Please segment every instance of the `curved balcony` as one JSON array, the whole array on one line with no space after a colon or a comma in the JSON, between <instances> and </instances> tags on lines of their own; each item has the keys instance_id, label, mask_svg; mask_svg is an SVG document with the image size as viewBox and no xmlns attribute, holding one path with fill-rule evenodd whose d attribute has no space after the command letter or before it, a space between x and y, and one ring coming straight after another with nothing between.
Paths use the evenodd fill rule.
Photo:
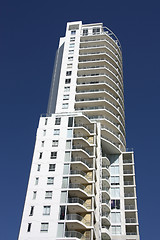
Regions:
<instances>
[{"instance_id":1,"label":"curved balcony","mask_svg":"<svg viewBox=\"0 0 160 240\"><path fill-rule=\"evenodd\" d=\"M77 231L65 231L65 237L70 238L75 238L82 239L83 235L83 234Z\"/></svg>"},{"instance_id":2,"label":"curved balcony","mask_svg":"<svg viewBox=\"0 0 160 240\"><path fill-rule=\"evenodd\" d=\"M91 221L86 220L84 217L78 214L67 214L66 217L66 221L71 221L72 224L72 226L74 222L74 228L77 229L92 228L91 223Z\"/></svg>"},{"instance_id":3,"label":"curved balcony","mask_svg":"<svg viewBox=\"0 0 160 240\"><path fill-rule=\"evenodd\" d=\"M76 123L74 125L74 131L81 129L79 130L83 131L88 134L93 135L94 133L94 129L91 129L91 126L90 128L88 127L89 123L88 125L84 124L80 124ZM94 128L93 124L89 124L92 125Z\"/></svg>"},{"instance_id":4,"label":"curved balcony","mask_svg":"<svg viewBox=\"0 0 160 240\"><path fill-rule=\"evenodd\" d=\"M101 217L102 221L102 225L105 226L109 226L111 224L110 221L110 216L108 212L102 212L102 216Z\"/></svg>"},{"instance_id":5,"label":"curved balcony","mask_svg":"<svg viewBox=\"0 0 160 240\"><path fill-rule=\"evenodd\" d=\"M72 157L71 162L75 164L80 164L78 163L85 165L85 169L86 168L88 169L93 168L93 160L92 162L88 159L86 157L86 159L79 157L75 157L77 158L73 158Z\"/></svg>"},{"instance_id":6,"label":"curved balcony","mask_svg":"<svg viewBox=\"0 0 160 240\"><path fill-rule=\"evenodd\" d=\"M78 79L77 84L77 93L81 92L86 91L86 92L91 91L95 92L99 90L100 91L104 89L105 92L107 87L109 89L108 93L112 95L115 99L118 98L121 100L122 107L124 110L124 98L122 93L120 92L119 91L119 87L114 84L116 86L113 86L113 84L110 84L107 77L105 76L103 76L103 80L100 80L95 77L90 77L89 79L85 79L85 83L83 79L84 78ZM96 78L92 80L91 78ZM99 75L98 78L100 78ZM92 90L91 88L92 85ZM78 90L81 89L83 90ZM112 94L111 92L112 90ZM80 81L81 80L83 81ZM96 81L93 81L94 80Z\"/></svg>"},{"instance_id":7,"label":"curved balcony","mask_svg":"<svg viewBox=\"0 0 160 240\"><path fill-rule=\"evenodd\" d=\"M91 74L95 72L101 74L99 73L103 73L104 70L109 74L110 78L114 79L115 82L117 82L117 80L118 80L121 86L121 89L123 89L123 79L119 72L112 67L110 67L106 66L110 64L107 64L107 60L105 65L90 66L92 65L87 66L87 64L83 67L79 67L78 70L78 75L89 74L89 73Z\"/></svg>"},{"instance_id":8,"label":"curved balcony","mask_svg":"<svg viewBox=\"0 0 160 240\"><path fill-rule=\"evenodd\" d=\"M101 232L102 240L110 240L111 239L110 235L109 226L104 226L106 225L103 226L102 224Z\"/></svg>"},{"instance_id":9,"label":"curved balcony","mask_svg":"<svg viewBox=\"0 0 160 240\"><path fill-rule=\"evenodd\" d=\"M104 187L109 188L110 186L109 177L107 176L103 176L102 174L102 187Z\"/></svg>"},{"instance_id":10,"label":"curved balcony","mask_svg":"<svg viewBox=\"0 0 160 240\"><path fill-rule=\"evenodd\" d=\"M108 101L109 102L116 107L116 110L119 106L121 110L120 111L123 116L124 119L125 116L124 111L124 107L123 103L117 100L117 94L113 94L111 91L104 88L104 89L101 88L97 89L95 88L93 89L88 88L84 90L77 90L76 94L76 98L79 98L75 100L77 101L83 101L84 98L85 100L87 95L87 98L91 98L92 100L92 96L95 96L95 93L98 99L103 98L103 99L107 99ZM107 95L107 98L104 97ZM81 99L82 97L82 100Z\"/></svg>"},{"instance_id":11,"label":"curved balcony","mask_svg":"<svg viewBox=\"0 0 160 240\"><path fill-rule=\"evenodd\" d=\"M76 197L71 197L73 198L68 198L68 208L69 212L75 213L76 212L88 212L92 211L91 206L91 200L92 199L87 199L85 202L83 199ZM88 200L89 200L90 200L89 202Z\"/></svg>"},{"instance_id":12,"label":"curved balcony","mask_svg":"<svg viewBox=\"0 0 160 240\"><path fill-rule=\"evenodd\" d=\"M101 103L102 102L104 102L107 107L107 105L110 107L108 108L113 114L117 116L119 113L120 117L121 123L122 121L124 126L125 124L124 113L123 113L119 110L119 106L112 101L111 102L108 98L101 96L102 97L82 98L76 99L75 105L82 105L82 107L85 103L86 106L92 106L94 103L94 107L95 106ZM109 109L111 106L112 108L112 110ZM96 100L96 105L95 103Z\"/></svg>"},{"instance_id":13,"label":"curved balcony","mask_svg":"<svg viewBox=\"0 0 160 240\"><path fill-rule=\"evenodd\" d=\"M78 139L78 140L82 141L84 141L82 142L86 144L84 146L88 147L86 146L93 147L95 145L94 142L94 137L92 136L87 136L80 133L81 134L77 133L79 134L75 134L73 135L74 141Z\"/></svg>"},{"instance_id":14,"label":"curved balcony","mask_svg":"<svg viewBox=\"0 0 160 240\"><path fill-rule=\"evenodd\" d=\"M73 145L71 150L74 151L74 150L78 151L82 151L83 152L89 157L94 157L93 152L89 150L90 149L83 147L85 146L79 145Z\"/></svg>"},{"instance_id":15,"label":"curved balcony","mask_svg":"<svg viewBox=\"0 0 160 240\"><path fill-rule=\"evenodd\" d=\"M70 173L68 174L72 175L69 177L76 177L77 180L79 176L80 177L82 178L80 179L79 180L80 183L84 183L92 181L92 174L89 174L82 171L76 170L70 170ZM88 172L91 173L93 172Z\"/></svg>"},{"instance_id":16,"label":"curved balcony","mask_svg":"<svg viewBox=\"0 0 160 240\"><path fill-rule=\"evenodd\" d=\"M102 168L108 168L110 166L110 162L108 158L106 157L108 156L102 156Z\"/></svg>"},{"instance_id":17,"label":"curved balcony","mask_svg":"<svg viewBox=\"0 0 160 240\"><path fill-rule=\"evenodd\" d=\"M102 207L102 211L105 212L110 212L111 211L110 206L110 201L106 199L103 199L102 197L102 204L101 202Z\"/></svg>"},{"instance_id":18,"label":"curved balcony","mask_svg":"<svg viewBox=\"0 0 160 240\"><path fill-rule=\"evenodd\" d=\"M92 194L92 185L86 185L86 186L82 184L70 183L69 186L69 191L73 191L72 192L74 191L75 195L76 196L81 198L82 196L82 198L87 196L88 197L89 195L89 198Z\"/></svg>"}]
</instances>

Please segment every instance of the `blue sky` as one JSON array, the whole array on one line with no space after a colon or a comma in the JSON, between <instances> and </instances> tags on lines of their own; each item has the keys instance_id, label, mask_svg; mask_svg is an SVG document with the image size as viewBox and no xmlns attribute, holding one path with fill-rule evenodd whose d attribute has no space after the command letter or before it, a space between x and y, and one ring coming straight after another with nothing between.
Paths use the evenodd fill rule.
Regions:
<instances>
[{"instance_id":1,"label":"blue sky","mask_svg":"<svg viewBox=\"0 0 160 240\"><path fill-rule=\"evenodd\" d=\"M160 130L159 124L160 110L159 104L160 100L159 92L160 88L160 17L159 13L160 5L159 1L122 1L111 1L103 0L95 1L87 0L76 1L30 0L26 1L14 0L0 0L0 79L1 83L0 94L0 102L1 116L0 120L1 132L1 163L0 186L1 191L0 206L1 215L0 220L1 231L0 232L0 239L5 240L12 240L17 239L25 197L33 152L37 126L40 114L46 112L48 98L55 54L58 42L60 36L64 36L65 32L66 22L71 21L81 20L85 23L102 22L116 34L121 42L123 53L124 75L125 104L126 118L127 147L133 147L135 152L136 175L140 229L141 239L149 240L154 239L159 239L159 224L160 208L158 202L160 196L159 185L159 180L160 164L158 155Z\"/></svg>"}]
</instances>

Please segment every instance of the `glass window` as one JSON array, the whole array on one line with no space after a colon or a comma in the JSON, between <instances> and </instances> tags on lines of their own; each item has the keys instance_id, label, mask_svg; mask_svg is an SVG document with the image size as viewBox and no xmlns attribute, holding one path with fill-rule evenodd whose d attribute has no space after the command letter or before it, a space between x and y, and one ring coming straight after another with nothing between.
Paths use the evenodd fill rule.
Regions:
<instances>
[{"instance_id":1,"label":"glass window","mask_svg":"<svg viewBox=\"0 0 160 240\"><path fill-rule=\"evenodd\" d=\"M48 119L46 117L45 121L45 125L47 125Z\"/></svg>"},{"instance_id":2,"label":"glass window","mask_svg":"<svg viewBox=\"0 0 160 240\"><path fill-rule=\"evenodd\" d=\"M52 159L56 159L57 157L57 152L51 152L51 154L50 158Z\"/></svg>"},{"instance_id":3,"label":"glass window","mask_svg":"<svg viewBox=\"0 0 160 240\"><path fill-rule=\"evenodd\" d=\"M48 177L47 180L47 185L51 185L54 184L54 177Z\"/></svg>"},{"instance_id":4,"label":"glass window","mask_svg":"<svg viewBox=\"0 0 160 240\"><path fill-rule=\"evenodd\" d=\"M121 221L120 212L111 212L111 222L114 223L120 223Z\"/></svg>"},{"instance_id":5,"label":"glass window","mask_svg":"<svg viewBox=\"0 0 160 240\"><path fill-rule=\"evenodd\" d=\"M43 215L50 215L50 211L51 207L49 206L44 206L43 209Z\"/></svg>"},{"instance_id":6,"label":"glass window","mask_svg":"<svg viewBox=\"0 0 160 240\"><path fill-rule=\"evenodd\" d=\"M69 94L64 94L63 96L63 100L69 100Z\"/></svg>"},{"instance_id":7,"label":"glass window","mask_svg":"<svg viewBox=\"0 0 160 240\"><path fill-rule=\"evenodd\" d=\"M42 159L42 154L44 153L40 152L39 157L39 159Z\"/></svg>"},{"instance_id":8,"label":"glass window","mask_svg":"<svg viewBox=\"0 0 160 240\"><path fill-rule=\"evenodd\" d=\"M72 68L72 62L71 64L67 64L67 68Z\"/></svg>"},{"instance_id":9,"label":"glass window","mask_svg":"<svg viewBox=\"0 0 160 240\"><path fill-rule=\"evenodd\" d=\"M100 34L100 28L93 28L93 35L98 34Z\"/></svg>"},{"instance_id":10,"label":"glass window","mask_svg":"<svg viewBox=\"0 0 160 240\"><path fill-rule=\"evenodd\" d=\"M68 186L68 177L63 177L62 184L62 188L67 188Z\"/></svg>"},{"instance_id":11,"label":"glass window","mask_svg":"<svg viewBox=\"0 0 160 240\"><path fill-rule=\"evenodd\" d=\"M120 182L119 176L111 176L111 185L119 185L119 181Z\"/></svg>"},{"instance_id":12,"label":"glass window","mask_svg":"<svg viewBox=\"0 0 160 240\"><path fill-rule=\"evenodd\" d=\"M30 232L31 230L31 223L28 223L27 232Z\"/></svg>"},{"instance_id":13,"label":"glass window","mask_svg":"<svg viewBox=\"0 0 160 240\"><path fill-rule=\"evenodd\" d=\"M41 147L44 147L44 141L41 142Z\"/></svg>"},{"instance_id":14,"label":"glass window","mask_svg":"<svg viewBox=\"0 0 160 240\"><path fill-rule=\"evenodd\" d=\"M37 169L37 171L40 171L41 166L42 165L38 164Z\"/></svg>"},{"instance_id":15,"label":"glass window","mask_svg":"<svg viewBox=\"0 0 160 240\"><path fill-rule=\"evenodd\" d=\"M64 87L64 91L67 92L71 91L70 90L70 87Z\"/></svg>"},{"instance_id":16,"label":"glass window","mask_svg":"<svg viewBox=\"0 0 160 240\"><path fill-rule=\"evenodd\" d=\"M70 158L71 158L70 152L66 151L65 154L65 162L70 162Z\"/></svg>"},{"instance_id":17,"label":"glass window","mask_svg":"<svg viewBox=\"0 0 160 240\"><path fill-rule=\"evenodd\" d=\"M55 118L55 125L60 125L61 123L61 118Z\"/></svg>"},{"instance_id":18,"label":"glass window","mask_svg":"<svg viewBox=\"0 0 160 240\"><path fill-rule=\"evenodd\" d=\"M120 235L121 233L121 226L111 226L113 236L114 235Z\"/></svg>"},{"instance_id":19,"label":"glass window","mask_svg":"<svg viewBox=\"0 0 160 240\"><path fill-rule=\"evenodd\" d=\"M115 200L111 200L111 209L120 209L120 200L116 199Z\"/></svg>"},{"instance_id":20,"label":"glass window","mask_svg":"<svg viewBox=\"0 0 160 240\"><path fill-rule=\"evenodd\" d=\"M71 35L75 35L76 34L76 30L72 30L71 33Z\"/></svg>"},{"instance_id":21,"label":"glass window","mask_svg":"<svg viewBox=\"0 0 160 240\"><path fill-rule=\"evenodd\" d=\"M70 104L67 103L63 103L62 105L62 109L68 109L68 105Z\"/></svg>"},{"instance_id":22,"label":"glass window","mask_svg":"<svg viewBox=\"0 0 160 240\"><path fill-rule=\"evenodd\" d=\"M68 120L68 127L72 127L73 125L73 117L69 117Z\"/></svg>"},{"instance_id":23,"label":"glass window","mask_svg":"<svg viewBox=\"0 0 160 240\"><path fill-rule=\"evenodd\" d=\"M43 130L43 136L46 136L46 130Z\"/></svg>"},{"instance_id":24,"label":"glass window","mask_svg":"<svg viewBox=\"0 0 160 240\"><path fill-rule=\"evenodd\" d=\"M54 129L54 135L59 135L60 133L60 129Z\"/></svg>"},{"instance_id":25,"label":"glass window","mask_svg":"<svg viewBox=\"0 0 160 240\"><path fill-rule=\"evenodd\" d=\"M119 173L119 166L112 166L111 165L110 170L111 175L118 175Z\"/></svg>"},{"instance_id":26,"label":"glass window","mask_svg":"<svg viewBox=\"0 0 160 240\"><path fill-rule=\"evenodd\" d=\"M71 37L70 40L70 42L74 42L75 41L75 37Z\"/></svg>"},{"instance_id":27,"label":"glass window","mask_svg":"<svg viewBox=\"0 0 160 240\"><path fill-rule=\"evenodd\" d=\"M111 188L111 198L116 198L120 197L120 188L119 187L117 188Z\"/></svg>"},{"instance_id":28,"label":"glass window","mask_svg":"<svg viewBox=\"0 0 160 240\"><path fill-rule=\"evenodd\" d=\"M75 44L76 43L70 43L69 48L74 48Z\"/></svg>"},{"instance_id":29,"label":"glass window","mask_svg":"<svg viewBox=\"0 0 160 240\"><path fill-rule=\"evenodd\" d=\"M65 175L69 173L69 164L64 164L64 168L63 173Z\"/></svg>"},{"instance_id":30,"label":"glass window","mask_svg":"<svg viewBox=\"0 0 160 240\"><path fill-rule=\"evenodd\" d=\"M60 238L60 237L64 237L64 223L58 223L57 237Z\"/></svg>"},{"instance_id":31,"label":"glass window","mask_svg":"<svg viewBox=\"0 0 160 240\"><path fill-rule=\"evenodd\" d=\"M73 130L71 129L67 129L67 138L72 138L73 134Z\"/></svg>"},{"instance_id":32,"label":"glass window","mask_svg":"<svg viewBox=\"0 0 160 240\"><path fill-rule=\"evenodd\" d=\"M60 206L60 220L64 220L65 218L65 206Z\"/></svg>"},{"instance_id":33,"label":"glass window","mask_svg":"<svg viewBox=\"0 0 160 240\"><path fill-rule=\"evenodd\" d=\"M45 199L52 199L52 191L46 191L45 194Z\"/></svg>"},{"instance_id":34,"label":"glass window","mask_svg":"<svg viewBox=\"0 0 160 240\"><path fill-rule=\"evenodd\" d=\"M49 164L49 171L55 171L55 168L56 164Z\"/></svg>"},{"instance_id":35,"label":"glass window","mask_svg":"<svg viewBox=\"0 0 160 240\"><path fill-rule=\"evenodd\" d=\"M36 199L37 192L35 190L33 193L33 199Z\"/></svg>"},{"instance_id":36,"label":"glass window","mask_svg":"<svg viewBox=\"0 0 160 240\"><path fill-rule=\"evenodd\" d=\"M62 192L61 193L61 198L60 202L62 203L66 203L67 197L67 193L68 192L64 191Z\"/></svg>"},{"instance_id":37,"label":"glass window","mask_svg":"<svg viewBox=\"0 0 160 240\"><path fill-rule=\"evenodd\" d=\"M83 35L88 35L88 29L83 29Z\"/></svg>"},{"instance_id":38,"label":"glass window","mask_svg":"<svg viewBox=\"0 0 160 240\"><path fill-rule=\"evenodd\" d=\"M66 149L71 149L71 140L67 140L66 143Z\"/></svg>"},{"instance_id":39,"label":"glass window","mask_svg":"<svg viewBox=\"0 0 160 240\"><path fill-rule=\"evenodd\" d=\"M69 56L71 57L68 57L68 61L73 61L73 56Z\"/></svg>"},{"instance_id":40,"label":"glass window","mask_svg":"<svg viewBox=\"0 0 160 240\"><path fill-rule=\"evenodd\" d=\"M73 71L66 71L66 76L71 76L72 72Z\"/></svg>"},{"instance_id":41,"label":"glass window","mask_svg":"<svg viewBox=\"0 0 160 240\"><path fill-rule=\"evenodd\" d=\"M31 206L30 211L30 212L29 216L33 216L34 208L34 206Z\"/></svg>"},{"instance_id":42,"label":"glass window","mask_svg":"<svg viewBox=\"0 0 160 240\"><path fill-rule=\"evenodd\" d=\"M69 55L74 54L74 50L69 50Z\"/></svg>"},{"instance_id":43,"label":"glass window","mask_svg":"<svg viewBox=\"0 0 160 240\"><path fill-rule=\"evenodd\" d=\"M49 223L41 223L41 232L48 232Z\"/></svg>"},{"instance_id":44,"label":"glass window","mask_svg":"<svg viewBox=\"0 0 160 240\"><path fill-rule=\"evenodd\" d=\"M71 83L71 79L69 78L70 79L65 79L65 84L70 84Z\"/></svg>"},{"instance_id":45,"label":"glass window","mask_svg":"<svg viewBox=\"0 0 160 240\"><path fill-rule=\"evenodd\" d=\"M58 145L58 140L53 140L52 143L52 147L57 147Z\"/></svg>"},{"instance_id":46,"label":"glass window","mask_svg":"<svg viewBox=\"0 0 160 240\"><path fill-rule=\"evenodd\" d=\"M35 185L38 185L39 179L37 176L35 180Z\"/></svg>"}]
</instances>

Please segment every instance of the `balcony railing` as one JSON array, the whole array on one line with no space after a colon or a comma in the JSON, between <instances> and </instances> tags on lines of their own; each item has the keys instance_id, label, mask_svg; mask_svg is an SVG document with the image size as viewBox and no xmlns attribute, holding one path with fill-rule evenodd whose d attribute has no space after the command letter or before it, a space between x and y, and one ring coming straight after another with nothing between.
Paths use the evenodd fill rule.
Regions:
<instances>
[{"instance_id":1,"label":"balcony railing","mask_svg":"<svg viewBox=\"0 0 160 240\"><path fill-rule=\"evenodd\" d=\"M78 214L67 214L67 220L76 220L81 222L88 226L92 225L91 224L91 222L85 219L83 219L85 218Z\"/></svg>"},{"instance_id":2,"label":"balcony railing","mask_svg":"<svg viewBox=\"0 0 160 240\"><path fill-rule=\"evenodd\" d=\"M73 237L81 239L83 235L84 234L79 233L81 232L73 231L65 231L65 237Z\"/></svg>"},{"instance_id":3,"label":"balcony railing","mask_svg":"<svg viewBox=\"0 0 160 240\"><path fill-rule=\"evenodd\" d=\"M102 203L104 203L109 205L110 203L110 201L103 198L102 199Z\"/></svg>"},{"instance_id":4,"label":"balcony railing","mask_svg":"<svg viewBox=\"0 0 160 240\"><path fill-rule=\"evenodd\" d=\"M106 191L109 192L109 188L107 187L102 187L102 191Z\"/></svg>"},{"instance_id":5,"label":"balcony railing","mask_svg":"<svg viewBox=\"0 0 160 240\"><path fill-rule=\"evenodd\" d=\"M69 186L69 188L73 188L80 189L87 193L88 194L92 194L91 189L92 188L88 189L86 188L88 187L81 184L70 183Z\"/></svg>"},{"instance_id":6,"label":"balcony railing","mask_svg":"<svg viewBox=\"0 0 160 240\"><path fill-rule=\"evenodd\" d=\"M136 223L136 218L126 218L126 223Z\"/></svg>"},{"instance_id":7,"label":"balcony railing","mask_svg":"<svg viewBox=\"0 0 160 240\"><path fill-rule=\"evenodd\" d=\"M84 163L85 164L90 168L94 167L92 166L94 165L87 162L89 161L82 159L84 158L80 158L76 157L78 158L73 158L72 157L71 162L75 162L79 161Z\"/></svg>"},{"instance_id":8,"label":"balcony railing","mask_svg":"<svg viewBox=\"0 0 160 240\"><path fill-rule=\"evenodd\" d=\"M131 170L124 170L123 173L126 174L133 174L133 171Z\"/></svg>"},{"instance_id":9,"label":"balcony railing","mask_svg":"<svg viewBox=\"0 0 160 240\"><path fill-rule=\"evenodd\" d=\"M137 235L137 233L135 232L126 232L126 235Z\"/></svg>"},{"instance_id":10,"label":"balcony railing","mask_svg":"<svg viewBox=\"0 0 160 240\"><path fill-rule=\"evenodd\" d=\"M81 149L85 151L86 152L91 156L93 155L93 152L89 151L88 149L81 145L74 145L73 144L72 149Z\"/></svg>"},{"instance_id":11,"label":"balcony railing","mask_svg":"<svg viewBox=\"0 0 160 240\"><path fill-rule=\"evenodd\" d=\"M134 197L134 193L125 193L124 196L127 197Z\"/></svg>"},{"instance_id":12,"label":"balcony railing","mask_svg":"<svg viewBox=\"0 0 160 240\"><path fill-rule=\"evenodd\" d=\"M92 176L86 175L88 174L82 171L76 170L71 170L70 173L72 175L80 175L84 176L87 180L92 181Z\"/></svg>"},{"instance_id":13,"label":"balcony railing","mask_svg":"<svg viewBox=\"0 0 160 240\"><path fill-rule=\"evenodd\" d=\"M74 127L83 127L87 129L90 133L94 133L94 130L88 127L87 125L83 124L76 124L75 122ZM93 124L92 125L93 127Z\"/></svg>"},{"instance_id":14,"label":"balcony railing","mask_svg":"<svg viewBox=\"0 0 160 240\"><path fill-rule=\"evenodd\" d=\"M134 185L133 182L134 181L124 181L124 185Z\"/></svg>"},{"instance_id":15,"label":"balcony railing","mask_svg":"<svg viewBox=\"0 0 160 240\"><path fill-rule=\"evenodd\" d=\"M130 163L132 163L132 159L126 159L128 160L123 160L124 165L125 164Z\"/></svg>"},{"instance_id":16,"label":"balcony railing","mask_svg":"<svg viewBox=\"0 0 160 240\"><path fill-rule=\"evenodd\" d=\"M125 210L135 210L135 206L133 205L125 205Z\"/></svg>"}]
</instances>

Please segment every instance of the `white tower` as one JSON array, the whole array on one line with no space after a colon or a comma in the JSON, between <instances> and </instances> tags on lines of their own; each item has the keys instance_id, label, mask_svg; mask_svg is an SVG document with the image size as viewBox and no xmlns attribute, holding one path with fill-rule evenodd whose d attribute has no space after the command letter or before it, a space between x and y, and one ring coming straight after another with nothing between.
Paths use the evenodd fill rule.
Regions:
<instances>
[{"instance_id":1,"label":"white tower","mask_svg":"<svg viewBox=\"0 0 160 240\"><path fill-rule=\"evenodd\" d=\"M56 56L47 113L41 116L38 129L33 159L20 230L19 240L37 240L41 239L50 240L110 240L139 240L139 231L137 211L136 189L133 151L126 151L125 124L122 58L121 47L119 41L113 32L100 23L83 25L81 21L67 23L66 36L60 39L59 45Z\"/></svg>"}]
</instances>

